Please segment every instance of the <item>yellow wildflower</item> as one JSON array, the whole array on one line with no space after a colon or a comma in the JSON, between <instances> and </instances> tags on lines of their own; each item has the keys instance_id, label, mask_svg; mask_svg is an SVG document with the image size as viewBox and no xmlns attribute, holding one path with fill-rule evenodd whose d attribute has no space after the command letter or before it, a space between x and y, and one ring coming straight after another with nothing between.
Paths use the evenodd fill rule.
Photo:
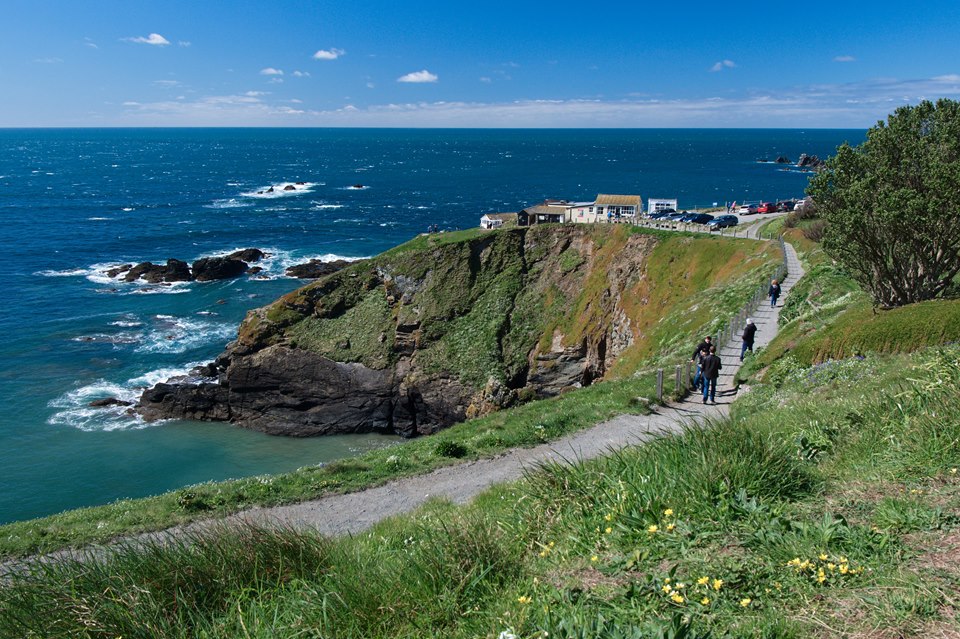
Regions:
<instances>
[{"instance_id":1,"label":"yellow wildflower","mask_svg":"<svg viewBox=\"0 0 960 639\"><path fill-rule=\"evenodd\" d=\"M527 605L531 603L532 602L532 598L528 596L520 596L517 601L522 605Z\"/></svg>"},{"instance_id":2,"label":"yellow wildflower","mask_svg":"<svg viewBox=\"0 0 960 639\"><path fill-rule=\"evenodd\" d=\"M664 583L671 583L671 577L670 579L669 577L664 579Z\"/></svg>"},{"instance_id":3,"label":"yellow wildflower","mask_svg":"<svg viewBox=\"0 0 960 639\"><path fill-rule=\"evenodd\" d=\"M740 605L745 608L749 606L752 602L752 598L745 598L740 601Z\"/></svg>"},{"instance_id":4,"label":"yellow wildflower","mask_svg":"<svg viewBox=\"0 0 960 639\"><path fill-rule=\"evenodd\" d=\"M611 534L612 532L612 527L607 527L604 532L606 533L604 534Z\"/></svg>"},{"instance_id":5,"label":"yellow wildflower","mask_svg":"<svg viewBox=\"0 0 960 639\"><path fill-rule=\"evenodd\" d=\"M841 564L839 568L839 572L843 575L844 575L848 574L849 570L849 566L846 564Z\"/></svg>"},{"instance_id":6,"label":"yellow wildflower","mask_svg":"<svg viewBox=\"0 0 960 639\"><path fill-rule=\"evenodd\" d=\"M590 559L591 562L596 562L598 561L598 557L597 555L593 555Z\"/></svg>"},{"instance_id":7,"label":"yellow wildflower","mask_svg":"<svg viewBox=\"0 0 960 639\"><path fill-rule=\"evenodd\" d=\"M710 604L710 599L707 597L703 597L700 601L701 604L706 606Z\"/></svg>"},{"instance_id":8,"label":"yellow wildflower","mask_svg":"<svg viewBox=\"0 0 960 639\"><path fill-rule=\"evenodd\" d=\"M822 561L827 561L828 557L829 556L824 553L822 553L817 557Z\"/></svg>"},{"instance_id":9,"label":"yellow wildflower","mask_svg":"<svg viewBox=\"0 0 960 639\"><path fill-rule=\"evenodd\" d=\"M675 525L671 523L666 526L666 530L669 532L671 532L674 530L675 526Z\"/></svg>"},{"instance_id":10,"label":"yellow wildflower","mask_svg":"<svg viewBox=\"0 0 960 639\"><path fill-rule=\"evenodd\" d=\"M724 582L720 579L714 579L712 582L712 586L715 591L719 591L721 589Z\"/></svg>"},{"instance_id":11,"label":"yellow wildflower","mask_svg":"<svg viewBox=\"0 0 960 639\"><path fill-rule=\"evenodd\" d=\"M612 521L613 515L608 513L604 517L605 521L609 522Z\"/></svg>"},{"instance_id":12,"label":"yellow wildflower","mask_svg":"<svg viewBox=\"0 0 960 639\"><path fill-rule=\"evenodd\" d=\"M954 467L955 468L951 468L949 472L951 473L949 474L957 474L958 470L958 469Z\"/></svg>"},{"instance_id":13,"label":"yellow wildflower","mask_svg":"<svg viewBox=\"0 0 960 639\"><path fill-rule=\"evenodd\" d=\"M671 597L671 598L674 602L679 604L684 603L685 599L684 597L676 593L674 593Z\"/></svg>"},{"instance_id":14,"label":"yellow wildflower","mask_svg":"<svg viewBox=\"0 0 960 639\"><path fill-rule=\"evenodd\" d=\"M549 545L550 548L553 548L555 546L555 542L554 541L550 541L548 545Z\"/></svg>"},{"instance_id":15,"label":"yellow wildflower","mask_svg":"<svg viewBox=\"0 0 960 639\"><path fill-rule=\"evenodd\" d=\"M681 582L678 582L675 586L676 589L683 589L685 586L685 584Z\"/></svg>"},{"instance_id":16,"label":"yellow wildflower","mask_svg":"<svg viewBox=\"0 0 960 639\"><path fill-rule=\"evenodd\" d=\"M647 529L649 533L653 534L657 532L658 530L658 526L656 525L650 525Z\"/></svg>"},{"instance_id":17,"label":"yellow wildflower","mask_svg":"<svg viewBox=\"0 0 960 639\"><path fill-rule=\"evenodd\" d=\"M669 594L672 590L672 588L669 584L662 586L662 591L665 593Z\"/></svg>"},{"instance_id":18,"label":"yellow wildflower","mask_svg":"<svg viewBox=\"0 0 960 639\"><path fill-rule=\"evenodd\" d=\"M674 513L674 512L672 508L668 508L664 511L664 515L670 517L668 516L672 516Z\"/></svg>"},{"instance_id":19,"label":"yellow wildflower","mask_svg":"<svg viewBox=\"0 0 960 639\"><path fill-rule=\"evenodd\" d=\"M839 559L839 563L843 564L844 563L848 563L848 559L844 556L840 556Z\"/></svg>"},{"instance_id":20,"label":"yellow wildflower","mask_svg":"<svg viewBox=\"0 0 960 639\"><path fill-rule=\"evenodd\" d=\"M697 580L697 584L700 585L707 585L709 582L709 577L705 576L703 576Z\"/></svg>"},{"instance_id":21,"label":"yellow wildflower","mask_svg":"<svg viewBox=\"0 0 960 639\"><path fill-rule=\"evenodd\" d=\"M827 568L831 571L835 570L837 565L831 562L827 564Z\"/></svg>"}]
</instances>

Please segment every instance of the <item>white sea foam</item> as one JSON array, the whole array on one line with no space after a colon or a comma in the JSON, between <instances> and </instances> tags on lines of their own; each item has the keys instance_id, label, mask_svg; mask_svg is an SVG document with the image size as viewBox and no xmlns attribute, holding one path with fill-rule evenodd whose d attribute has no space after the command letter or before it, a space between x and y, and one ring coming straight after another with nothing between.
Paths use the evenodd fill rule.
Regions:
<instances>
[{"instance_id":1,"label":"white sea foam","mask_svg":"<svg viewBox=\"0 0 960 639\"><path fill-rule=\"evenodd\" d=\"M283 183L274 184L259 188L255 190L240 193L241 196L252 198L269 199L299 195L312 192L317 183L307 182L302 183L282 182ZM292 189L286 190L288 186L295 187Z\"/></svg>"},{"instance_id":2,"label":"white sea foam","mask_svg":"<svg viewBox=\"0 0 960 639\"><path fill-rule=\"evenodd\" d=\"M313 202L312 210L333 210L342 208L345 206L342 204L332 204L321 202Z\"/></svg>"},{"instance_id":3,"label":"white sea foam","mask_svg":"<svg viewBox=\"0 0 960 639\"><path fill-rule=\"evenodd\" d=\"M370 187L367 185L350 185L352 186L341 187L340 190L368 190Z\"/></svg>"},{"instance_id":4,"label":"white sea foam","mask_svg":"<svg viewBox=\"0 0 960 639\"><path fill-rule=\"evenodd\" d=\"M204 208L215 209L220 209L243 208L253 206L252 202L245 201L234 198L228 198L215 200L211 203L203 206Z\"/></svg>"},{"instance_id":5,"label":"white sea foam","mask_svg":"<svg viewBox=\"0 0 960 639\"><path fill-rule=\"evenodd\" d=\"M46 277L70 277L83 276L89 273L89 269L68 269L60 271L52 270L35 271L34 275Z\"/></svg>"},{"instance_id":6,"label":"white sea foam","mask_svg":"<svg viewBox=\"0 0 960 639\"><path fill-rule=\"evenodd\" d=\"M141 353L157 353L172 354L183 353L211 343L222 343L236 336L237 327L233 324L221 323L167 316L155 316L153 326L143 335L140 345L134 350Z\"/></svg>"},{"instance_id":7,"label":"white sea foam","mask_svg":"<svg viewBox=\"0 0 960 639\"><path fill-rule=\"evenodd\" d=\"M193 381L201 380L188 377L190 371L206 362L192 362L180 368L164 368L148 372L120 384L102 379L65 393L48 404L50 408L60 409L48 419L48 424L68 426L89 432L126 430L148 427L162 422L147 423L138 415L129 413L129 405L119 405L103 407L89 407L90 402L99 399L114 398L123 402L135 403L144 389L173 378L184 377Z\"/></svg>"},{"instance_id":8,"label":"white sea foam","mask_svg":"<svg viewBox=\"0 0 960 639\"><path fill-rule=\"evenodd\" d=\"M130 212L135 210L135 208L133 207L123 207L121 210L125 212Z\"/></svg>"},{"instance_id":9,"label":"white sea foam","mask_svg":"<svg viewBox=\"0 0 960 639\"><path fill-rule=\"evenodd\" d=\"M115 218L103 217L91 217L86 219L89 221L111 221Z\"/></svg>"}]
</instances>

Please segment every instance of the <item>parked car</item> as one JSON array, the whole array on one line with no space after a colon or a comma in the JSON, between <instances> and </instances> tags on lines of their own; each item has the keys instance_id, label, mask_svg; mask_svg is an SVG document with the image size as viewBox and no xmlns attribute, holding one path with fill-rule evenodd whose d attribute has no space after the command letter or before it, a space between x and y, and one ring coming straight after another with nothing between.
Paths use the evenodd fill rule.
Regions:
<instances>
[{"instance_id":1,"label":"parked car","mask_svg":"<svg viewBox=\"0 0 960 639\"><path fill-rule=\"evenodd\" d=\"M805 206L807 202L806 198L799 200L794 204L793 210L800 210Z\"/></svg>"},{"instance_id":2,"label":"parked car","mask_svg":"<svg viewBox=\"0 0 960 639\"><path fill-rule=\"evenodd\" d=\"M685 212L681 212L679 213L675 213L668 215L665 219L669 221L679 221L688 214Z\"/></svg>"},{"instance_id":3,"label":"parked car","mask_svg":"<svg viewBox=\"0 0 960 639\"><path fill-rule=\"evenodd\" d=\"M732 227L737 225L739 221L737 215L723 215L710 220L707 224L709 231L718 230L722 228Z\"/></svg>"},{"instance_id":4,"label":"parked car","mask_svg":"<svg viewBox=\"0 0 960 639\"><path fill-rule=\"evenodd\" d=\"M764 202L759 205L757 209L757 213L764 214L773 213L777 211L777 205L772 202Z\"/></svg>"},{"instance_id":5,"label":"parked car","mask_svg":"<svg viewBox=\"0 0 960 639\"><path fill-rule=\"evenodd\" d=\"M750 215L758 213L758 209L757 205L749 205L745 204L740 206L738 210L738 215Z\"/></svg>"},{"instance_id":6,"label":"parked car","mask_svg":"<svg viewBox=\"0 0 960 639\"><path fill-rule=\"evenodd\" d=\"M663 211L658 211L648 216L649 219L654 220L659 220L667 217L670 213Z\"/></svg>"},{"instance_id":7,"label":"parked car","mask_svg":"<svg viewBox=\"0 0 960 639\"><path fill-rule=\"evenodd\" d=\"M690 222L693 217L697 215L697 212L683 211L683 215L680 219L681 222Z\"/></svg>"},{"instance_id":8,"label":"parked car","mask_svg":"<svg viewBox=\"0 0 960 639\"><path fill-rule=\"evenodd\" d=\"M791 200L785 200L777 203L777 210L783 212L792 211L795 205L795 201Z\"/></svg>"},{"instance_id":9,"label":"parked car","mask_svg":"<svg viewBox=\"0 0 960 639\"><path fill-rule=\"evenodd\" d=\"M714 220L714 216L709 214L703 213L697 213L687 217L685 221L696 224L707 224Z\"/></svg>"}]
</instances>

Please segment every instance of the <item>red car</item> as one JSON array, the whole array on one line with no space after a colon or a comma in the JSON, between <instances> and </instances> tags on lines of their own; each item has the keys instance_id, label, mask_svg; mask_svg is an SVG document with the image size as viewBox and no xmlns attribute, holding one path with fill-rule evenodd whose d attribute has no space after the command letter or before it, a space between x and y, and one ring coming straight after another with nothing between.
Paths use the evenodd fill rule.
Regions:
<instances>
[{"instance_id":1,"label":"red car","mask_svg":"<svg viewBox=\"0 0 960 639\"><path fill-rule=\"evenodd\" d=\"M764 214L765 213L773 213L777 211L777 204L770 202L764 202L759 205L758 209L758 213Z\"/></svg>"}]
</instances>

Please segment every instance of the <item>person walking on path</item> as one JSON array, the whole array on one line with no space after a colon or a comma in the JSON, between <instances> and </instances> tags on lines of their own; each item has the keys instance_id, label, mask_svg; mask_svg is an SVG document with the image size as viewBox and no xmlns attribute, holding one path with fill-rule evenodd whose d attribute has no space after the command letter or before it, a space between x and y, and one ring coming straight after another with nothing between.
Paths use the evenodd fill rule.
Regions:
<instances>
[{"instance_id":1,"label":"person walking on path","mask_svg":"<svg viewBox=\"0 0 960 639\"><path fill-rule=\"evenodd\" d=\"M776 279L773 279L768 291L769 296L771 301L771 307L775 307L778 299L781 293L781 289L780 285Z\"/></svg>"},{"instance_id":2,"label":"person walking on path","mask_svg":"<svg viewBox=\"0 0 960 639\"><path fill-rule=\"evenodd\" d=\"M747 351L753 352L753 349L757 327L752 318L747 318L745 327L742 334L742 347L740 357L741 362L743 361Z\"/></svg>"},{"instance_id":3,"label":"person walking on path","mask_svg":"<svg viewBox=\"0 0 960 639\"><path fill-rule=\"evenodd\" d=\"M696 372L694 378L694 387L696 390L700 390L703 379L702 377L701 364L704 355L708 353L712 344L712 340L711 336L707 335L703 339L696 347L691 358L691 362L695 364L696 368Z\"/></svg>"},{"instance_id":4,"label":"person walking on path","mask_svg":"<svg viewBox=\"0 0 960 639\"><path fill-rule=\"evenodd\" d=\"M706 404L709 398L710 402L716 404L715 399L717 382L722 365L720 358L716 354L716 346L710 346L709 354L705 357L701 363L701 368L703 379L703 403Z\"/></svg>"}]
</instances>

